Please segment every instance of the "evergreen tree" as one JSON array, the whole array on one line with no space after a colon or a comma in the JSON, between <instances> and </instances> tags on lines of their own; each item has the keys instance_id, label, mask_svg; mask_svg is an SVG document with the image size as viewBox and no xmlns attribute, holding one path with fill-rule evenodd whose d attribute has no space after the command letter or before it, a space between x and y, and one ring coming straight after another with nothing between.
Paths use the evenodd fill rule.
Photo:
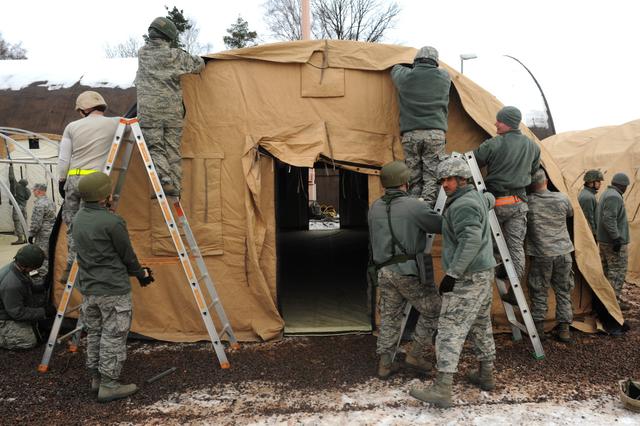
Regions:
<instances>
[{"instance_id":1,"label":"evergreen tree","mask_svg":"<svg viewBox=\"0 0 640 426\"><path fill-rule=\"evenodd\" d=\"M230 35L223 37L224 44L230 49L241 48L249 46L254 46L258 43L254 42L257 37L257 32L249 30L248 22L239 16L234 24L226 30Z\"/></svg>"}]
</instances>

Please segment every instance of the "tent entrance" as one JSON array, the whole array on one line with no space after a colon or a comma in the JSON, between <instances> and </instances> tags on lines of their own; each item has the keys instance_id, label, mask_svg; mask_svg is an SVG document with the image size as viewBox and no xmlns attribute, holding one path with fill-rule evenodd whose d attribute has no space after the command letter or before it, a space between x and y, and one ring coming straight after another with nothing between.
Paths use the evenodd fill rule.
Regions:
<instances>
[{"instance_id":1,"label":"tent entrance","mask_svg":"<svg viewBox=\"0 0 640 426\"><path fill-rule=\"evenodd\" d=\"M308 169L296 167L277 161L275 185L277 236L277 285L279 309L284 320L286 335L305 335L338 334L371 331L371 306L369 300L366 276L366 267L368 259L368 230L367 221L368 199L368 180L366 175L340 169L335 170L319 162L315 167L317 200L325 214L319 218L317 209L310 209L308 198Z\"/></svg>"}]
</instances>

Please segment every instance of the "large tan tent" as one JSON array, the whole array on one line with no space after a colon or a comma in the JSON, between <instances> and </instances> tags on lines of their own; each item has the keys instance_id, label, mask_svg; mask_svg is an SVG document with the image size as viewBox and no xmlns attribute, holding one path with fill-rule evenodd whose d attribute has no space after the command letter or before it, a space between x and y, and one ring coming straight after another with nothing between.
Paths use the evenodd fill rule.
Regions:
<instances>
[{"instance_id":1,"label":"large tan tent","mask_svg":"<svg viewBox=\"0 0 640 426\"><path fill-rule=\"evenodd\" d=\"M241 340L267 340L281 336L285 324L281 315L279 282L297 248L285 253L279 248L281 224L301 206L306 209L304 190L283 189L293 182L281 182L279 177L294 169L311 168L321 162L364 180L365 208L382 193L377 172L384 163L403 156L399 138L397 97L387 69L397 63L412 63L414 48L357 42L317 40L266 45L210 55L204 73L183 79L187 114L183 142L184 189L183 202L235 332ZM134 285L134 311L132 331L155 338L173 341L194 341L207 337L156 204L149 200L150 189L139 158L135 157L119 209L126 221L141 262L153 268L158 282L142 290ZM447 151L468 151L495 134L495 115L501 106L497 99L451 68L444 65L452 78ZM620 313L601 271L587 263L594 263L593 254L578 245L578 263L589 285L578 285L574 293L574 310L578 319L591 313L591 286L611 313L621 321ZM542 162L559 190L567 191L560 169L543 147ZM306 271L308 278L331 269L334 265L324 257L316 258L322 268ZM494 323L504 330L506 325L500 303L494 302ZM57 277L64 265L64 238L58 239ZM439 250L436 246L434 262L439 266ZM578 218L576 230L581 233L582 222ZM523 125L522 129L530 138L535 138ZM354 252L353 259L363 257Z\"/></svg>"},{"instance_id":2,"label":"large tan tent","mask_svg":"<svg viewBox=\"0 0 640 426\"><path fill-rule=\"evenodd\" d=\"M577 197L583 186L583 177L585 172L590 169L598 169L603 172L605 180L600 192L607 186L615 173L624 172L630 177L631 183L624 195L625 205L630 226L631 239L629 255L629 265L626 281L636 284L640 284L640 260L638 256L640 248L640 218L638 214L640 207L640 189L638 185L638 171L640 167L638 163L638 157L640 153L640 119L617 126L609 126L580 131L567 132L545 139L542 143L562 172L562 181L572 197ZM592 240L588 234L582 234L581 246L593 249ZM595 262L596 269L600 262Z\"/></svg>"}]
</instances>

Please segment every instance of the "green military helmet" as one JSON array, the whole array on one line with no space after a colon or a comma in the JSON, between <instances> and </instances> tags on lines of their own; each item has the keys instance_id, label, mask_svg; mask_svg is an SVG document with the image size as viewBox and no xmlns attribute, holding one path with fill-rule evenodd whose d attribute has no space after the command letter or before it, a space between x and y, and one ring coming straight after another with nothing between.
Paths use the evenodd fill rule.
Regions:
<instances>
[{"instance_id":1,"label":"green military helmet","mask_svg":"<svg viewBox=\"0 0 640 426\"><path fill-rule=\"evenodd\" d=\"M149 26L149 30L154 29L164 35L172 41L176 40L178 36L178 32L177 28L173 22L169 19L165 17L156 17Z\"/></svg>"},{"instance_id":2,"label":"green military helmet","mask_svg":"<svg viewBox=\"0 0 640 426\"><path fill-rule=\"evenodd\" d=\"M613 177L611 183L623 186L628 186L630 183L629 177L624 173L616 173Z\"/></svg>"},{"instance_id":3,"label":"green military helmet","mask_svg":"<svg viewBox=\"0 0 640 426\"><path fill-rule=\"evenodd\" d=\"M436 62L438 62L438 59L439 55L437 49L431 46L425 46L421 48L420 48L416 54L414 60L425 59L431 59L435 61Z\"/></svg>"},{"instance_id":4,"label":"green military helmet","mask_svg":"<svg viewBox=\"0 0 640 426\"><path fill-rule=\"evenodd\" d=\"M18 183L23 186L27 187L29 183L27 179L21 179Z\"/></svg>"},{"instance_id":5,"label":"green military helmet","mask_svg":"<svg viewBox=\"0 0 640 426\"><path fill-rule=\"evenodd\" d=\"M604 179L603 173L601 171L594 169L592 169L587 171L584 175L584 183L588 183L598 181L603 181Z\"/></svg>"},{"instance_id":6,"label":"green military helmet","mask_svg":"<svg viewBox=\"0 0 640 426\"><path fill-rule=\"evenodd\" d=\"M17 263L21 266L35 269L40 267L44 263L45 255L44 251L37 246L33 244L29 244L19 249L14 258Z\"/></svg>"},{"instance_id":7,"label":"green military helmet","mask_svg":"<svg viewBox=\"0 0 640 426\"><path fill-rule=\"evenodd\" d=\"M410 170L403 161L394 161L384 165L380 172L380 177L383 188L391 188L398 187L409 182Z\"/></svg>"},{"instance_id":8,"label":"green military helmet","mask_svg":"<svg viewBox=\"0 0 640 426\"><path fill-rule=\"evenodd\" d=\"M461 158L450 157L440 162L437 168L437 179L442 180L446 178L454 176L459 177L466 179L470 179L472 175L471 171L466 161Z\"/></svg>"},{"instance_id":9,"label":"green military helmet","mask_svg":"<svg viewBox=\"0 0 640 426\"><path fill-rule=\"evenodd\" d=\"M94 172L81 178L78 184L78 189L83 200L89 202L94 202L104 200L111 194L111 181L108 175L102 172Z\"/></svg>"}]
</instances>

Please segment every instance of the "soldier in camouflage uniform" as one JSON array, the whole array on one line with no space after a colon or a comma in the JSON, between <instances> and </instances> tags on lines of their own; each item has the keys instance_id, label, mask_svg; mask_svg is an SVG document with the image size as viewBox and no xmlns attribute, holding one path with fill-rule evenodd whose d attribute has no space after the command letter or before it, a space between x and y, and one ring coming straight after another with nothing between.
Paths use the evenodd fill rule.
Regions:
<instances>
[{"instance_id":1,"label":"soldier in camouflage uniform","mask_svg":"<svg viewBox=\"0 0 640 426\"><path fill-rule=\"evenodd\" d=\"M16 181L13 168L12 164L9 169L9 178L11 191L19 206L13 206L12 213L12 217L14 224L14 229L15 233L18 238L16 241L11 243L11 245L21 245L27 243L25 232L23 226L18 210L19 209L25 221L27 220L27 209L26 211L27 202L31 195L31 193L28 187L28 181L25 179L21 179L20 181Z\"/></svg>"},{"instance_id":2,"label":"soldier in camouflage uniform","mask_svg":"<svg viewBox=\"0 0 640 426\"><path fill-rule=\"evenodd\" d=\"M60 144L57 170L59 178L58 189L64 200L62 208L62 218L67 228L67 242L68 248L66 268L59 280L62 284L66 283L71 267L76 255L75 245L71 231L71 224L81 205L81 198L77 187L79 180L84 176L99 171L103 168L119 122L119 117L105 117L104 113L108 106L103 97L95 91L84 91L76 99L76 110L83 118L69 123L64 130Z\"/></svg>"},{"instance_id":3,"label":"soldier in camouflage uniform","mask_svg":"<svg viewBox=\"0 0 640 426\"><path fill-rule=\"evenodd\" d=\"M533 193L529 194L528 205L528 230L526 246L526 251L531 261L528 278L529 293L531 300L531 313L540 337L544 337L544 321L548 307L547 303L549 286L553 288L556 298L556 320L559 324L558 340L566 343L570 342L570 325L573 318L571 300L571 292L574 286L571 252L574 250L567 227L567 218L573 217L573 209L567 196L559 192L552 192L547 189L547 178L543 169L539 169L532 178Z\"/></svg>"},{"instance_id":4,"label":"soldier in camouflage uniform","mask_svg":"<svg viewBox=\"0 0 640 426\"><path fill-rule=\"evenodd\" d=\"M425 202L409 197L406 191L410 172L406 165L401 161L395 161L385 165L380 172L381 183L385 188L385 195L372 204L368 217L370 238L373 260L378 268L378 282L380 294L380 329L377 345L377 352L380 358L378 372L379 377L386 378L391 374L392 357L399 339L402 314L404 305L407 301L421 313L415 331L415 340L404 362L409 368L423 372L431 369L432 364L424 358L424 351L432 345L432 337L437 327L440 299L433 282L426 282L432 265L427 264L421 278L420 266L416 260L416 254L424 252L426 245L426 233L441 233L441 217L435 214Z\"/></svg>"},{"instance_id":5,"label":"soldier in camouflage uniform","mask_svg":"<svg viewBox=\"0 0 640 426\"><path fill-rule=\"evenodd\" d=\"M584 176L584 187L578 197L578 201L588 222L595 240L597 241L597 222L596 215L597 205L596 194L599 189L604 178L603 174L598 170L588 170Z\"/></svg>"},{"instance_id":6,"label":"soldier in camouflage uniform","mask_svg":"<svg viewBox=\"0 0 640 426\"><path fill-rule=\"evenodd\" d=\"M98 392L98 402L106 402L126 397L136 392L138 387L134 384L123 385L118 382L123 364L126 359L126 341L131 323L132 313L131 288L129 276L135 276L144 287L153 281L149 268L141 268L131 244L124 220L106 208L111 192L111 179L101 171L83 177L77 186L85 204L76 215L72 225L72 232L78 248L78 287L83 296L82 312L87 335L87 365L92 377L91 388L93 392Z\"/></svg>"},{"instance_id":7,"label":"soldier in camouflage uniform","mask_svg":"<svg viewBox=\"0 0 640 426\"><path fill-rule=\"evenodd\" d=\"M47 186L45 183L36 183L33 187L33 193L36 198L31 215L31 220L28 240L30 244L36 244L45 254L45 259L42 265L38 270L37 278L33 279L36 285L42 285L45 277L48 271L48 263L49 241L50 235L56 220L56 211L54 203L46 196Z\"/></svg>"},{"instance_id":8,"label":"soldier in camouflage uniform","mask_svg":"<svg viewBox=\"0 0 640 426\"><path fill-rule=\"evenodd\" d=\"M494 210L502 231L519 280L523 279L525 268L524 242L527 226L527 200L525 188L531 183L531 176L539 169L540 159L540 148L530 139L522 134L519 128L522 116L520 111L515 106L505 106L497 113L495 126L498 135L482 143L474 152L477 162L480 167L487 165L487 174L485 178L485 183L488 191L492 193L496 199ZM512 289L509 285L509 291L501 298L512 305L518 305ZM507 275L502 264L496 271L497 278L506 279Z\"/></svg>"},{"instance_id":9,"label":"soldier in camouflage uniform","mask_svg":"<svg viewBox=\"0 0 640 426\"><path fill-rule=\"evenodd\" d=\"M157 17L151 24L148 30L149 39L138 53L138 68L135 81L137 93L137 110L143 134L166 196L180 196L182 175L180 146L185 112L180 79L182 75L191 73L196 74L203 70L204 62L202 58L188 53L181 49L172 47L178 37L178 32L173 22L163 17Z\"/></svg>"},{"instance_id":10,"label":"soldier in camouflage uniform","mask_svg":"<svg viewBox=\"0 0 640 426\"><path fill-rule=\"evenodd\" d=\"M426 45L417 52L412 69L399 63L391 69L391 76L397 90L400 113L400 130L402 134L402 144L405 155L405 161L411 172L409 183L409 192L411 196L423 198L432 208L437 197L438 185L436 177L436 167L445 157L445 134L447 130L449 95L451 81L447 72L439 67L437 49Z\"/></svg>"},{"instance_id":11,"label":"soldier in camouflage uniform","mask_svg":"<svg viewBox=\"0 0 640 426\"><path fill-rule=\"evenodd\" d=\"M480 369L469 373L467 378L484 390L494 390L493 364L495 357L495 347L492 332L491 317L492 289L495 262L493 252L488 212L493 205L494 199L490 192L483 196L468 181L471 177L471 171L463 159L449 158L438 166L438 177L448 197L443 214L442 231L443 239L442 264L445 274L439 289L443 296L436 341L437 367L437 377L430 388L412 388L410 394L416 398L440 407L449 407L452 403L452 384L466 337L470 336L477 358L480 362Z\"/></svg>"},{"instance_id":12,"label":"soldier in camouflage uniform","mask_svg":"<svg viewBox=\"0 0 640 426\"><path fill-rule=\"evenodd\" d=\"M618 173L613 176L611 183L601 196L596 215L598 220L597 231L597 239L599 243L600 255L604 272L614 290L621 310L629 310L629 305L622 300L621 295L628 264L628 245L630 241L629 227L624 202L623 195L631 181L625 173Z\"/></svg>"},{"instance_id":13,"label":"soldier in camouflage uniform","mask_svg":"<svg viewBox=\"0 0 640 426\"><path fill-rule=\"evenodd\" d=\"M30 244L19 249L14 259L14 261L0 269L0 348L9 349L28 349L37 345L37 338L33 328L35 321L55 315L55 308L49 305L45 307L36 307L33 298L33 283L29 275L30 272L40 267L44 259L44 252L37 246Z\"/></svg>"}]
</instances>

